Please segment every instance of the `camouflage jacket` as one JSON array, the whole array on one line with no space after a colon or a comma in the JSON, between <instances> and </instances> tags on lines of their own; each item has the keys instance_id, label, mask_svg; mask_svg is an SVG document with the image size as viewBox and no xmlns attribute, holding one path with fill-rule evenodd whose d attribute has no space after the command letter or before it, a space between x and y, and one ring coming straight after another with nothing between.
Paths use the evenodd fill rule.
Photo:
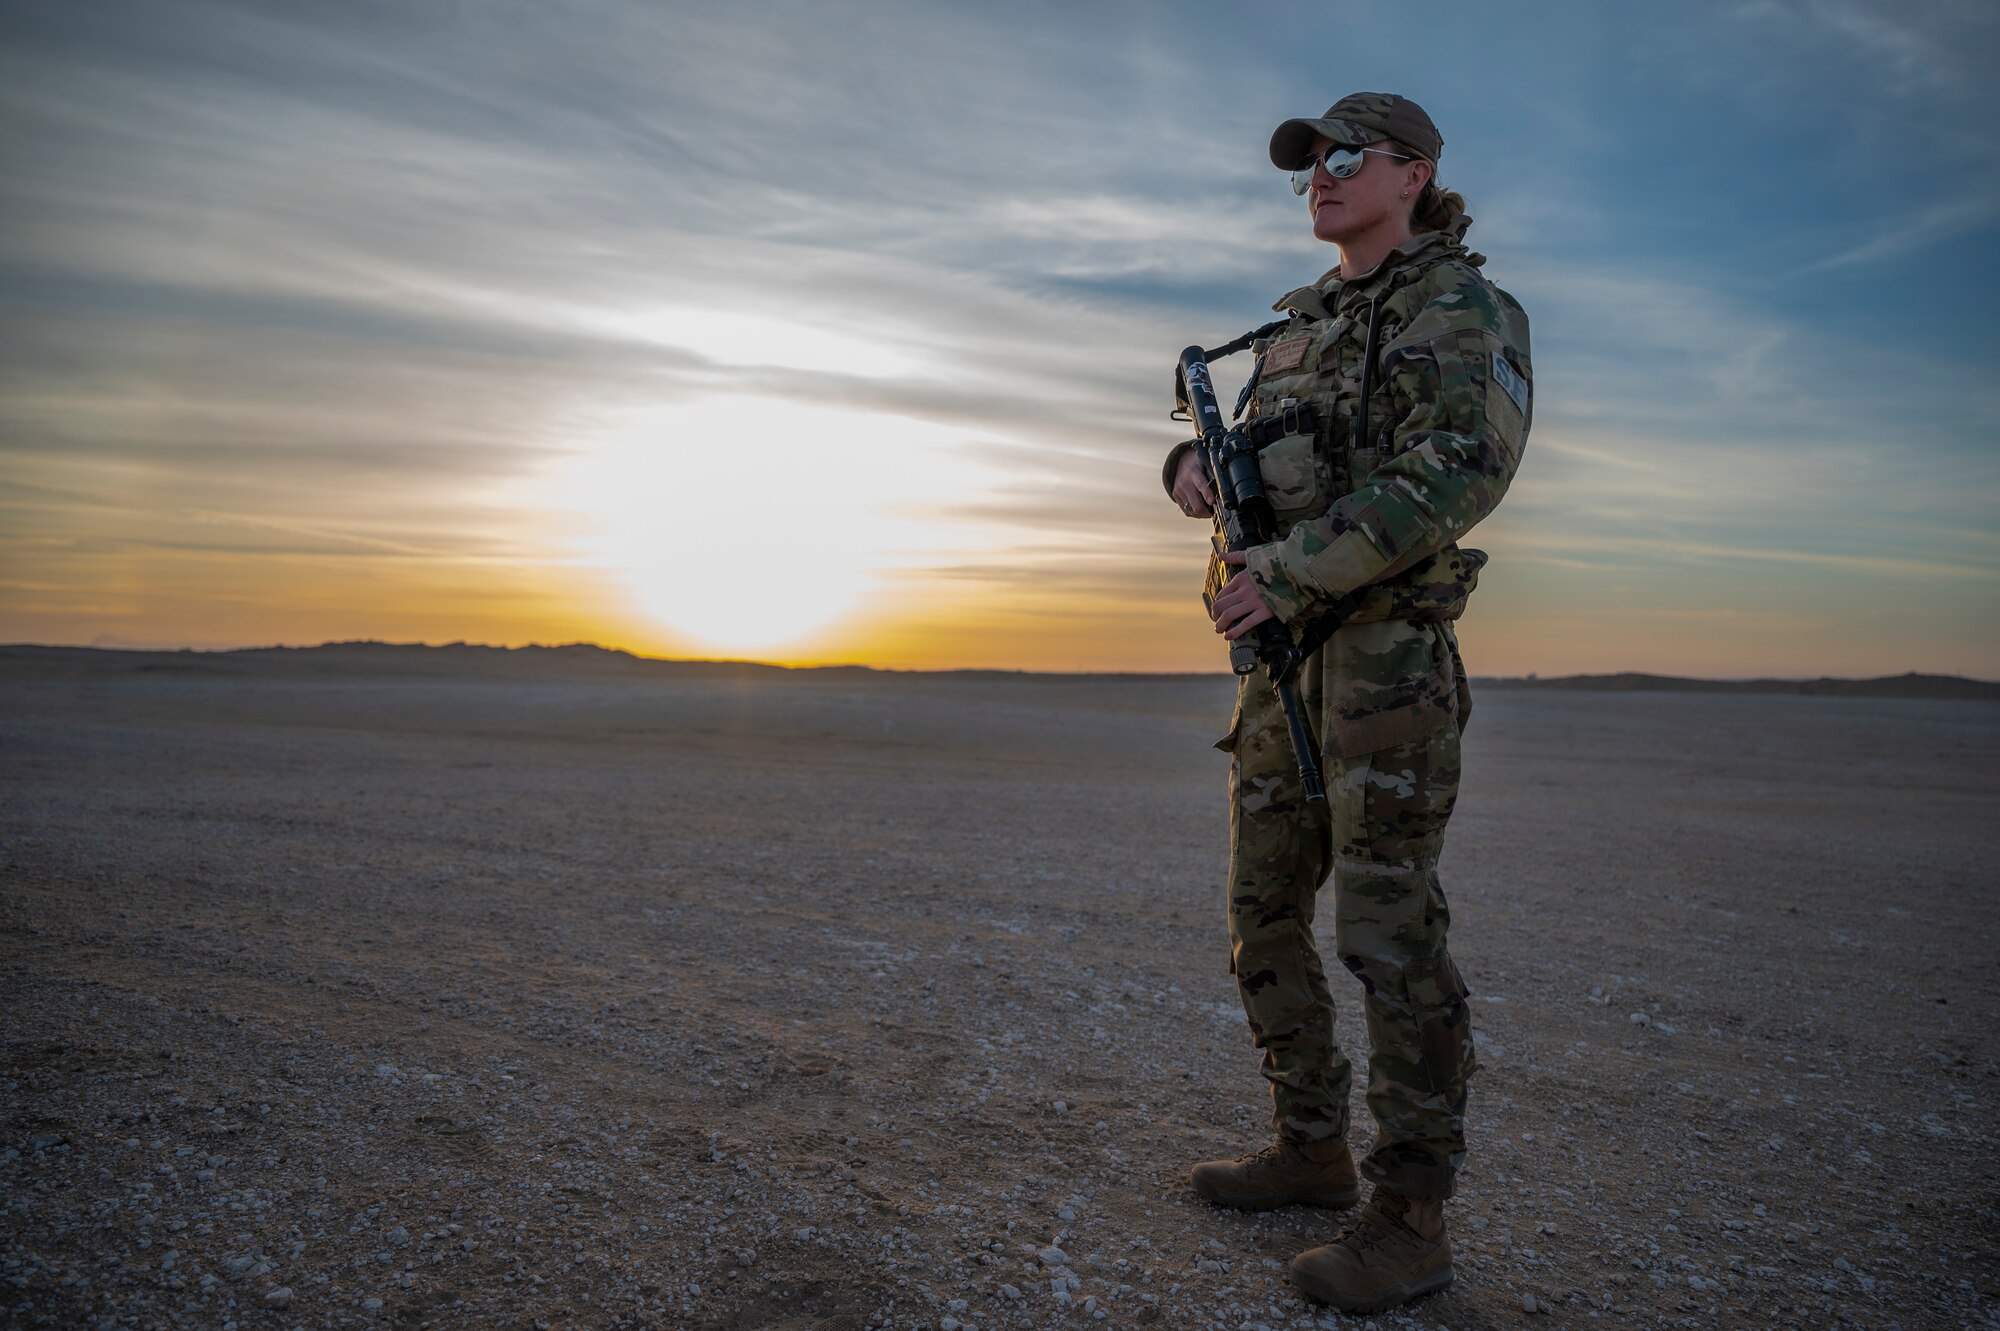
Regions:
<instances>
[{"instance_id":1,"label":"camouflage jacket","mask_svg":"<svg viewBox=\"0 0 2000 1331\"><path fill-rule=\"evenodd\" d=\"M1303 681L1328 752L1342 756L1368 753L1417 738L1453 716L1463 721L1470 702L1450 622L1461 614L1486 556L1455 541L1496 506L1518 468L1533 406L1527 318L1516 301L1478 274L1483 258L1464 249L1463 222L1451 230L1414 235L1370 272L1345 282L1336 270L1282 298L1274 307L1291 315L1287 325L1253 347L1263 363L1252 408L1258 417L1276 416L1304 402L1313 408L1317 428L1280 437L1259 452L1260 471L1279 518L1280 540L1248 551L1247 569L1280 619L1302 625L1336 601L1345 601L1346 618ZM1371 313L1379 319L1365 438L1355 438L1362 363Z\"/></svg>"},{"instance_id":2,"label":"camouflage jacket","mask_svg":"<svg viewBox=\"0 0 2000 1331\"><path fill-rule=\"evenodd\" d=\"M1302 620L1332 601L1363 592L1350 619L1455 618L1485 556L1454 543L1498 504L1519 465L1533 409L1528 321L1519 303L1477 272L1484 258L1464 249L1463 220L1448 232L1422 232L1394 250L1371 272L1345 282L1336 270L1276 302L1291 322L1258 347L1264 367L1254 399L1257 415L1277 414L1294 402L1312 402L1321 421L1313 436L1278 440L1259 458L1281 522L1282 540L1249 551L1247 567L1275 612L1286 621ZM1378 348L1367 413L1367 438L1354 438L1363 354L1371 312L1379 300Z\"/></svg>"}]
</instances>

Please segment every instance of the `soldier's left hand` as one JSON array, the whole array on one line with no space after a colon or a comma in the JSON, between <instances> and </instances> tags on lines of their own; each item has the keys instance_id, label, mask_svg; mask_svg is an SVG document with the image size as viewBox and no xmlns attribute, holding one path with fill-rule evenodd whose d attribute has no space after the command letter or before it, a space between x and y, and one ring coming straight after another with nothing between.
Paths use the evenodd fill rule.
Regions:
<instances>
[{"instance_id":1,"label":"soldier's left hand","mask_svg":"<svg viewBox=\"0 0 2000 1331\"><path fill-rule=\"evenodd\" d=\"M1233 573L1221 592L1214 597L1210 612L1218 633L1233 641L1263 622L1275 618L1275 613L1266 602L1253 578ZM1224 561L1239 571L1247 564L1247 554L1233 551L1223 554Z\"/></svg>"}]
</instances>

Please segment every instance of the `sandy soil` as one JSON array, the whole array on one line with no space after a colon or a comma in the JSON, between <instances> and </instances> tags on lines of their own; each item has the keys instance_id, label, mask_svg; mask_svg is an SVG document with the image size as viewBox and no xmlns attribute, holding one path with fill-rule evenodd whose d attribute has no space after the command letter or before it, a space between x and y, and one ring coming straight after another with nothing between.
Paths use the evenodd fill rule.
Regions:
<instances>
[{"instance_id":1,"label":"sandy soil","mask_svg":"<svg viewBox=\"0 0 2000 1331\"><path fill-rule=\"evenodd\" d=\"M1260 1144L1268 1112L1227 969L1220 895L1228 681L725 671L427 673L391 664L42 655L0 652L0 1202L0 1299L8 1325L258 1327L1290 1327L1347 1325L1291 1296L1282 1263L1336 1227L1322 1211L1247 1217L1204 1208L1185 1189L1188 1163ZM1451 1210L1458 1284L1378 1326L2000 1326L1997 883L2000 704L1667 694L1567 695L1487 688L1467 736L1467 784L1444 867L1486 1064L1473 1089L1472 1162Z\"/></svg>"}]
</instances>

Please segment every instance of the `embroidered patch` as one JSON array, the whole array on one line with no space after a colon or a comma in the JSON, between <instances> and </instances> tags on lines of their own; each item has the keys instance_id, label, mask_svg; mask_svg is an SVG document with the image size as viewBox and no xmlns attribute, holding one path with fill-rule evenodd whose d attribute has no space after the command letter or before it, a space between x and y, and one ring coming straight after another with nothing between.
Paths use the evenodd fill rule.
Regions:
<instances>
[{"instance_id":1,"label":"embroidered patch","mask_svg":"<svg viewBox=\"0 0 2000 1331\"><path fill-rule=\"evenodd\" d=\"M1262 374L1270 375L1288 372L1295 369L1303 362L1311 341L1309 336L1302 335L1275 343L1265 354Z\"/></svg>"},{"instance_id":2,"label":"embroidered patch","mask_svg":"<svg viewBox=\"0 0 2000 1331\"><path fill-rule=\"evenodd\" d=\"M1506 392L1518 410L1526 414L1530 386L1496 348L1491 354L1493 380Z\"/></svg>"}]
</instances>

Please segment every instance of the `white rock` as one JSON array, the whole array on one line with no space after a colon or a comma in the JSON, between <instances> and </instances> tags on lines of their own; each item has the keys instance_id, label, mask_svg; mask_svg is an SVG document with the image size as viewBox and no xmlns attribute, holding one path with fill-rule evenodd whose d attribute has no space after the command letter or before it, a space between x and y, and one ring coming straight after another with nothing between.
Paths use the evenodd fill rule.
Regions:
<instances>
[{"instance_id":1,"label":"white rock","mask_svg":"<svg viewBox=\"0 0 2000 1331\"><path fill-rule=\"evenodd\" d=\"M289 1307L293 1300L293 1291L288 1287L279 1287L268 1292L265 1296L263 1302L266 1307L280 1309Z\"/></svg>"},{"instance_id":2,"label":"white rock","mask_svg":"<svg viewBox=\"0 0 2000 1331\"><path fill-rule=\"evenodd\" d=\"M1066 1266L1070 1263L1066 1253L1058 1247L1050 1246L1038 1250L1036 1256L1045 1266Z\"/></svg>"}]
</instances>

